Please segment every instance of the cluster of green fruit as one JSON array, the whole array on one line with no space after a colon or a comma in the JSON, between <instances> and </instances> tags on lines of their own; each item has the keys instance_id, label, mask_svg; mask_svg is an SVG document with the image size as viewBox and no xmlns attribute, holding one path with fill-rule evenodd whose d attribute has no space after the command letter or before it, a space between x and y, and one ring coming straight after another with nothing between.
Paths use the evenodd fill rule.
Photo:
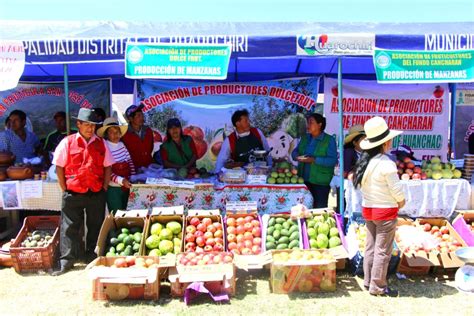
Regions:
<instances>
[{"instance_id":1,"label":"cluster of green fruit","mask_svg":"<svg viewBox=\"0 0 474 316\"><path fill-rule=\"evenodd\" d=\"M339 232L336 226L336 222L334 218L325 212L323 215L314 215L309 218L306 222L307 226L307 232L311 249L322 249L333 248L341 245L341 241L339 236Z\"/></svg>"},{"instance_id":2,"label":"cluster of green fruit","mask_svg":"<svg viewBox=\"0 0 474 316\"><path fill-rule=\"evenodd\" d=\"M292 220L291 218L279 217L272 217L269 219L268 226L266 236L266 250L279 249L299 249L300 241L300 237L299 228L296 220Z\"/></svg>"},{"instance_id":3,"label":"cluster of green fruit","mask_svg":"<svg viewBox=\"0 0 474 316\"><path fill-rule=\"evenodd\" d=\"M165 226L161 223L157 222L153 223L150 228L150 236L146 238L145 244L147 248L147 256L158 256L167 255L168 253L172 253L176 254L181 252L182 238L182 226L179 222L175 221L169 221Z\"/></svg>"},{"instance_id":4,"label":"cluster of green fruit","mask_svg":"<svg viewBox=\"0 0 474 316\"><path fill-rule=\"evenodd\" d=\"M297 169L288 162L280 162L273 168L271 174L267 179L267 183L272 184L303 184L305 180L301 177L298 177L298 173Z\"/></svg>"},{"instance_id":5,"label":"cluster of green fruit","mask_svg":"<svg viewBox=\"0 0 474 316\"><path fill-rule=\"evenodd\" d=\"M451 163L441 163L440 157L435 157L430 160L422 160L422 172L426 172L427 178L431 178L435 180L446 179L453 179L451 178L457 179L461 178L462 174L461 170L456 169L455 165Z\"/></svg>"},{"instance_id":6,"label":"cluster of green fruit","mask_svg":"<svg viewBox=\"0 0 474 316\"><path fill-rule=\"evenodd\" d=\"M130 255L138 256L139 254L141 241L143 236L142 235L143 227L132 227L130 228L123 228L116 230L114 229L109 232L109 243L107 249L106 257L123 256L132 256Z\"/></svg>"},{"instance_id":7,"label":"cluster of green fruit","mask_svg":"<svg viewBox=\"0 0 474 316\"><path fill-rule=\"evenodd\" d=\"M21 246L22 247L30 248L41 247L46 247L52 240L52 235L54 234L54 230L36 230L32 233L28 233L26 238L22 241Z\"/></svg>"}]
</instances>

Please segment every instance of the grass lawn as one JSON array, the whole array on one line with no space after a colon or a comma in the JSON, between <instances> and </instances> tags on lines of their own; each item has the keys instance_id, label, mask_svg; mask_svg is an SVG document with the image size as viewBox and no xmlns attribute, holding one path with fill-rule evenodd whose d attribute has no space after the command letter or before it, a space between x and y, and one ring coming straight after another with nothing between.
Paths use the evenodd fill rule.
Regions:
<instances>
[{"instance_id":1,"label":"grass lawn","mask_svg":"<svg viewBox=\"0 0 474 316\"><path fill-rule=\"evenodd\" d=\"M269 270L249 273L239 270L236 296L232 298L230 304L215 304L205 297L198 297L188 308L181 299L170 298L169 285L165 283L161 288L161 298L158 302L140 301L106 302L91 300L91 282L88 277L88 272L84 270L84 265L76 266L74 270L59 277L52 277L46 274L19 275L11 268L0 269L0 315L159 315L299 315L332 315L336 314L367 315L390 315L394 314L419 315L437 314L452 315L474 315L474 295L459 292L454 286L454 282L440 276L429 275L422 277L412 277L405 280L399 280L393 277L390 280L393 287L399 290L400 298L371 297L367 292L362 290L362 280L345 272L338 272L337 292L328 293L298 294L283 295L271 294L269 288Z\"/></svg>"}]
</instances>

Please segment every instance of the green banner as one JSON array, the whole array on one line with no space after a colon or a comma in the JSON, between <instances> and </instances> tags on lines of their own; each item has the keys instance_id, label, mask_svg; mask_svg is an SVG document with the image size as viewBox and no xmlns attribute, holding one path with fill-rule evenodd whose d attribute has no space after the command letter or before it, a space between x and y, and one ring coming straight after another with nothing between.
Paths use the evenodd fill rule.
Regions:
<instances>
[{"instance_id":1,"label":"green banner","mask_svg":"<svg viewBox=\"0 0 474 316\"><path fill-rule=\"evenodd\" d=\"M146 43L142 44L127 44L125 59L125 77L133 79L142 79L146 78L151 79L226 79L231 52L231 47L228 45L207 45L153 44Z\"/></svg>"},{"instance_id":2,"label":"green banner","mask_svg":"<svg viewBox=\"0 0 474 316\"><path fill-rule=\"evenodd\" d=\"M374 56L374 64L376 71L376 75L378 83L420 83L453 82L470 82L474 81L474 50L450 51L437 52L429 51L383 50L375 49Z\"/></svg>"}]
</instances>

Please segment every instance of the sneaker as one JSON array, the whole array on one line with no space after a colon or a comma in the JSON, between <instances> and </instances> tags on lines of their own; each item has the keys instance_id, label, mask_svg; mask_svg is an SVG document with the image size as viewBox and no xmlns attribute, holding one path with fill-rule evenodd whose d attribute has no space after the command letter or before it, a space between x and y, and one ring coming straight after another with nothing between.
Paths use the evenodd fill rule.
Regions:
<instances>
[{"instance_id":1,"label":"sneaker","mask_svg":"<svg viewBox=\"0 0 474 316\"><path fill-rule=\"evenodd\" d=\"M399 296L399 292L396 290L391 289L387 287L384 291L385 292L379 293L370 293L371 295L378 296L394 297L398 297Z\"/></svg>"}]
</instances>

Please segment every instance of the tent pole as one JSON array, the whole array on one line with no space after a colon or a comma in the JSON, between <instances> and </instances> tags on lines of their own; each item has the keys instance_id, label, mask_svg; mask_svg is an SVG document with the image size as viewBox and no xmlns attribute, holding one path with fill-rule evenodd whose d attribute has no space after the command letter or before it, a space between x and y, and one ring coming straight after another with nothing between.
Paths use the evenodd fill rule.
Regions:
<instances>
[{"instance_id":1,"label":"tent pole","mask_svg":"<svg viewBox=\"0 0 474 316\"><path fill-rule=\"evenodd\" d=\"M339 188L339 197L340 213L343 219L345 214L344 199L344 178L343 174L344 168L344 159L343 155L344 151L343 145L344 141L343 118L343 108L342 103L343 99L342 78L342 60L340 56L338 59L338 103L339 125L339 137L338 141L339 163L340 187Z\"/></svg>"},{"instance_id":2,"label":"tent pole","mask_svg":"<svg viewBox=\"0 0 474 316\"><path fill-rule=\"evenodd\" d=\"M69 101L69 91L68 72L68 65L66 64L63 65L64 75L64 84L65 98L65 102L66 122L66 127L67 135L71 134L70 133L70 120Z\"/></svg>"},{"instance_id":3,"label":"tent pole","mask_svg":"<svg viewBox=\"0 0 474 316\"><path fill-rule=\"evenodd\" d=\"M451 85L450 83L451 99L451 106L450 135L450 148L451 146L450 156L448 157L448 161L451 159L451 155L456 158L455 145L455 135L456 107L456 92L457 88L456 83L452 83Z\"/></svg>"}]
</instances>

